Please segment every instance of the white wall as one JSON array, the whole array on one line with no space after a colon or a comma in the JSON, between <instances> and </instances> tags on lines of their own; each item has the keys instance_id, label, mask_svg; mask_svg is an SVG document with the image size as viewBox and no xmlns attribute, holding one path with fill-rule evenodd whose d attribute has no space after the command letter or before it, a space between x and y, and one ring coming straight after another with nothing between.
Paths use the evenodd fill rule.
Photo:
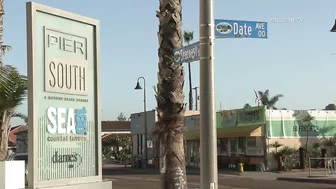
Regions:
<instances>
[{"instance_id":1,"label":"white wall","mask_svg":"<svg viewBox=\"0 0 336 189\"><path fill-rule=\"evenodd\" d=\"M266 120L279 120L283 119L290 120L294 120L296 119L294 115L293 117L293 114L297 114L299 118L301 118L306 115L309 114L312 116L314 116L316 120L326 120L324 119L332 120L336 120L336 111L334 110L266 110Z\"/></svg>"}]
</instances>

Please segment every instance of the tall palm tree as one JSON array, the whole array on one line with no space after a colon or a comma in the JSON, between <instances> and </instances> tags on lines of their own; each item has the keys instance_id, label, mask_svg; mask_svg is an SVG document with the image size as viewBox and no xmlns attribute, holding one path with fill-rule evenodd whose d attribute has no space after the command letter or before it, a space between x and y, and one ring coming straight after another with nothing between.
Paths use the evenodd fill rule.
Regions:
<instances>
[{"instance_id":1,"label":"tall palm tree","mask_svg":"<svg viewBox=\"0 0 336 189\"><path fill-rule=\"evenodd\" d=\"M315 117L310 115L309 113L308 115L307 115L304 117L302 119L303 122L307 122L306 129L306 144L305 146L306 150L306 154L308 154L308 150L309 136L310 127L312 126L312 121L315 120Z\"/></svg>"},{"instance_id":2,"label":"tall palm tree","mask_svg":"<svg viewBox=\"0 0 336 189\"><path fill-rule=\"evenodd\" d=\"M0 66L1 68L3 63L2 58L3 53L4 55L3 46L3 27L4 11L4 0L0 0Z\"/></svg>"},{"instance_id":3,"label":"tall palm tree","mask_svg":"<svg viewBox=\"0 0 336 189\"><path fill-rule=\"evenodd\" d=\"M193 101L192 86L191 69L191 65L189 61L188 63L189 85L189 110L192 110L193 108ZM188 46L193 39L194 32L192 31L184 31L183 36L184 42L187 43Z\"/></svg>"},{"instance_id":4,"label":"tall palm tree","mask_svg":"<svg viewBox=\"0 0 336 189\"><path fill-rule=\"evenodd\" d=\"M261 103L266 106L267 106L268 109L278 109L275 106L275 105L281 97L285 97L281 94L278 94L270 98L269 95L269 91L267 88L264 92L260 91L258 91L258 93L260 97Z\"/></svg>"},{"instance_id":5,"label":"tall palm tree","mask_svg":"<svg viewBox=\"0 0 336 189\"><path fill-rule=\"evenodd\" d=\"M182 0L159 0L159 10L156 15L159 19L159 28L158 35L159 47L158 51L159 61L158 81L156 93L158 120L154 134L158 137L163 148L161 155L165 163L162 170L161 181L163 189L171 189L177 187L187 189L186 171L183 140L184 120L185 107L183 90L184 80L184 73L182 65L175 65L173 62L173 50L182 47L182 4Z\"/></svg>"},{"instance_id":6,"label":"tall palm tree","mask_svg":"<svg viewBox=\"0 0 336 189\"><path fill-rule=\"evenodd\" d=\"M16 107L18 107L26 97L27 87L27 80L26 76L21 76L15 67L8 65L6 65L0 68L1 72L0 77L0 161L6 160L8 149L8 136L10 129L10 121L12 117L18 117L22 118L26 121L26 116L16 112Z\"/></svg>"},{"instance_id":7,"label":"tall palm tree","mask_svg":"<svg viewBox=\"0 0 336 189\"><path fill-rule=\"evenodd\" d=\"M5 45L3 45L3 27L4 11L4 0L0 0L0 67L2 67L3 63L3 62L2 58L6 51L9 51L11 48L11 46Z\"/></svg>"}]
</instances>

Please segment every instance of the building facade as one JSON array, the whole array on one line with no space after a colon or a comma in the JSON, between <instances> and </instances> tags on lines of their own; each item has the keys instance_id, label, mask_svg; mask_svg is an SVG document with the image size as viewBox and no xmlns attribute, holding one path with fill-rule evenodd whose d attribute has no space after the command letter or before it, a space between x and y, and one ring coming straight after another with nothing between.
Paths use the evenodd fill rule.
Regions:
<instances>
[{"instance_id":1,"label":"building facade","mask_svg":"<svg viewBox=\"0 0 336 189\"><path fill-rule=\"evenodd\" d=\"M237 163L244 163L244 169L252 171L263 171L277 169L277 162L273 155L274 150L270 146L272 143L277 142L285 146L297 149L305 145L308 132L309 143L312 144L324 138L333 137L336 133L336 111L314 110L266 110L266 107L263 106L259 107L253 107L241 109L227 110L217 112L217 146L218 168L236 168ZM200 167L200 132L199 115L185 116L185 122L186 132L184 133L185 141L186 162L188 166ZM314 120L310 124L301 120L308 115L314 116ZM296 157L293 161L298 161L298 157Z\"/></svg>"},{"instance_id":2,"label":"building facade","mask_svg":"<svg viewBox=\"0 0 336 189\"><path fill-rule=\"evenodd\" d=\"M147 111L146 115L147 119L147 142L145 140L145 113L143 112L135 113L131 114L130 119L131 117L131 130L132 136L133 152L132 154L134 158L138 157L139 158L144 158L145 156L145 145L147 144L147 152L148 164L154 166L155 162L153 161L161 159L160 158L160 144L158 140L154 140L153 131L154 131L156 122L158 121L157 112L156 110L150 110L152 111ZM186 116L191 115L198 115L200 111L186 111L185 114ZM156 164L158 163L157 161Z\"/></svg>"},{"instance_id":3,"label":"building facade","mask_svg":"<svg viewBox=\"0 0 336 189\"><path fill-rule=\"evenodd\" d=\"M276 141L285 146L297 149L305 145L307 141L307 134L310 146L311 145L326 138L335 136L336 132L336 111L332 110L267 110L266 113L266 134L265 138L268 146ZM268 152L268 167L272 169L276 168L277 164L275 160L272 156L272 151L275 150L271 148L267 148ZM314 117L314 120L310 123L302 121L306 115L310 115ZM299 161L297 159L292 161ZM291 163L295 165L295 162Z\"/></svg>"},{"instance_id":4,"label":"building facade","mask_svg":"<svg viewBox=\"0 0 336 189\"><path fill-rule=\"evenodd\" d=\"M264 168L265 156L265 148L266 146L264 138L265 134L265 107L254 107L246 109L228 110L217 112L216 118L217 128L217 145L218 167L221 168L231 168L235 170L237 163L244 163L245 167L245 170L257 170L260 166ZM193 116L187 116L185 119L186 132L184 132L186 153L186 161L188 166L200 167L200 144L199 115L195 115Z\"/></svg>"}]
</instances>

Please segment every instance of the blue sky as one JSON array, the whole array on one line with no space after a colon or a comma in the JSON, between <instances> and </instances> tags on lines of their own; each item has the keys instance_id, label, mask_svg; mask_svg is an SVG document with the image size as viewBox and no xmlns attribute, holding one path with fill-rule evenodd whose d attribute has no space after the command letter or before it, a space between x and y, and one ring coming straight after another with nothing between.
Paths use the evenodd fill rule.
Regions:
<instances>
[{"instance_id":1,"label":"blue sky","mask_svg":"<svg viewBox=\"0 0 336 189\"><path fill-rule=\"evenodd\" d=\"M258 90L270 89L271 96L280 93L285 97L279 101L278 106L290 109L323 108L329 103L336 102L336 88L334 82L336 63L336 55L331 55L330 52L336 52L336 33L329 32L334 23L336 10L336 1L326 0L322 3L318 1L291 0L273 1L262 0L254 1L239 0L233 1L224 1L216 0L214 17L220 19L263 21L268 22L268 39L216 39L216 55L216 107L224 109L241 108L246 102L255 105L253 89ZM147 109L154 109L156 105L152 86L157 84L158 42L157 36L158 26L158 20L155 15L158 5L158 0L139 1L135 0L109 1L55 0L37 0L36 2L62 9L100 20L101 26L101 88L102 120L115 120L119 113L124 112L128 117L131 113L143 111L143 92L134 90L138 76L146 77L147 91ZM22 73L26 75L26 35L25 2L6 0L5 5L4 36L4 43L13 46L13 50L4 57L5 64L16 65ZM184 0L183 5L183 30L195 30L195 42L199 36L199 1ZM199 62L192 62L192 76L193 86L199 86ZM276 23L271 21L275 18L299 18L304 20L293 23ZM186 69L185 95L188 102L188 74ZM23 113L27 113L27 106L25 102L18 110ZM15 118L12 122L13 126L23 122Z\"/></svg>"}]
</instances>

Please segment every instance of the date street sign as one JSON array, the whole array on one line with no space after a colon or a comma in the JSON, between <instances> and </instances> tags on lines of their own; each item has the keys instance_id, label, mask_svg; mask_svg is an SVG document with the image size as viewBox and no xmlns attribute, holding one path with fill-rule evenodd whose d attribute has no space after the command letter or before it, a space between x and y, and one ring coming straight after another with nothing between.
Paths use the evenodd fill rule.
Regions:
<instances>
[{"instance_id":1,"label":"date street sign","mask_svg":"<svg viewBox=\"0 0 336 189\"><path fill-rule=\"evenodd\" d=\"M220 19L215 19L215 38L252 38L267 39L267 22L251 21L228 20ZM191 62L198 61L200 56L199 49L200 51L199 41L194 43L174 50L174 64L181 64L187 62Z\"/></svg>"},{"instance_id":2,"label":"date street sign","mask_svg":"<svg viewBox=\"0 0 336 189\"><path fill-rule=\"evenodd\" d=\"M218 38L256 38L267 39L267 22L251 21L230 20L220 19L215 19L215 37Z\"/></svg>"}]
</instances>

